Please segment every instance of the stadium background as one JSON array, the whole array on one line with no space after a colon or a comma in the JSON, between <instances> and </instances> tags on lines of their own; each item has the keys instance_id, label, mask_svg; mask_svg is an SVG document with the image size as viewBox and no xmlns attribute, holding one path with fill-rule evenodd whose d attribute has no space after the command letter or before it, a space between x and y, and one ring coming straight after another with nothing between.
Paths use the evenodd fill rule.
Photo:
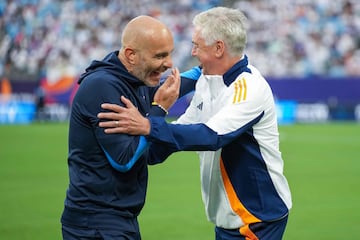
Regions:
<instances>
[{"instance_id":1,"label":"stadium background","mask_svg":"<svg viewBox=\"0 0 360 240\"><path fill-rule=\"evenodd\" d=\"M170 26L175 35L176 47L173 58L180 70L185 70L197 63L190 57L191 41L191 18L197 12L219 5L239 7L247 14L250 24L247 53L251 61L265 75L273 89L277 101L282 153L285 160L285 171L292 189L294 204L285 238L289 240L306 239L360 239L358 227L360 210L358 202L360 195L358 186L360 167L358 152L360 144L360 2L356 0L292 0L225 1L217 0L182 0L176 1L156 0L75 0L71 1L31 0L0 0L0 216L0 239L60 239L60 218L67 181L66 157L67 137L67 121L72 97L77 88L76 81L79 75L92 59L100 59L108 52L119 48L119 35L124 24L131 18L140 14L148 14L160 18ZM198 240L213 239L213 227L205 218L199 190L198 164L194 153L178 153L164 164L150 169L149 191L145 208L140 218L144 240L172 239L194 239ZM170 111L172 118L181 113L192 95L180 100ZM45 101L41 111L36 112L40 97Z\"/></svg>"},{"instance_id":2,"label":"stadium background","mask_svg":"<svg viewBox=\"0 0 360 240\"><path fill-rule=\"evenodd\" d=\"M360 120L360 2L353 0L314 1L306 0L287 1L283 0L257 1L186 0L177 1L153 0L130 0L123 1L105 0L99 1L91 0L58 1L40 0L8 0L0 2L0 78L1 82L0 123L29 123L35 120L48 121L63 121L67 120L72 98L77 88L76 80L92 59L101 59L107 52L119 49L121 31L125 23L131 18L140 14L148 14L159 18L169 25L175 36L176 47L173 58L174 64L184 71L198 63L190 56L191 46L191 20L194 14L213 6L222 5L241 8L249 18L248 46L246 50L252 64L258 67L272 86L278 105L280 123L303 122L325 122L331 120ZM186 106L191 95L179 101L170 112L173 117L180 114ZM40 99L44 101L44 108L40 107L39 114L35 114Z\"/></svg>"}]
</instances>

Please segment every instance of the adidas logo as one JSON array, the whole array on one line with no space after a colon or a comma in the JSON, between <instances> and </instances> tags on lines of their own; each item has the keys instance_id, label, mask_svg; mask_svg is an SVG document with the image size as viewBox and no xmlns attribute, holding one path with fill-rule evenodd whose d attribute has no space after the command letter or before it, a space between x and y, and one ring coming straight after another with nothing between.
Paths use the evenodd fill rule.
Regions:
<instances>
[{"instance_id":1,"label":"adidas logo","mask_svg":"<svg viewBox=\"0 0 360 240\"><path fill-rule=\"evenodd\" d=\"M203 102L201 102L198 106L197 104L197 108L200 110L202 110L203 106Z\"/></svg>"}]
</instances>

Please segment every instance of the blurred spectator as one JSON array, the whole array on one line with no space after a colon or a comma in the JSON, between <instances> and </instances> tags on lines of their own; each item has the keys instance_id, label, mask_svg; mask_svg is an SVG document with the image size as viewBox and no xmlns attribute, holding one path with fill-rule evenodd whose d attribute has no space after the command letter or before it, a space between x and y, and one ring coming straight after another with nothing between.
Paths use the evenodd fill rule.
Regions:
<instances>
[{"instance_id":1,"label":"blurred spectator","mask_svg":"<svg viewBox=\"0 0 360 240\"><path fill-rule=\"evenodd\" d=\"M238 1L234 5L244 10L251 22L255 22L250 28L248 50L253 57L255 63L266 76L286 77L291 76L328 76L333 77L360 76L360 71L351 66L360 65L359 58L354 55L360 48L360 2L355 0L344 1L340 0L327 1L323 0L296 0L292 1L280 0L271 0L269 1Z\"/></svg>"},{"instance_id":2,"label":"blurred spectator","mask_svg":"<svg viewBox=\"0 0 360 240\"><path fill-rule=\"evenodd\" d=\"M204 0L181 0L177 1L155 0L77 0L71 1L49 0L0 0L0 76L4 75L4 66L10 66L9 79L38 80L42 74L46 74L59 63L64 65L64 55L67 63L77 76L92 59L99 58L109 51L120 48L120 38L117 34L127 20L137 15L144 14L155 16L171 26L174 33L176 48L174 54L174 64L183 70L193 63L190 56L191 46L191 20L193 15L200 11L223 3L232 4L245 12L252 24L249 28L249 43L247 49L248 54L252 56L253 62L266 76L282 77L297 76L316 76L325 75L335 77L360 76L360 2L356 0L331 0L297 0L291 1L277 0L239 1Z\"/></svg>"},{"instance_id":3,"label":"blurred spectator","mask_svg":"<svg viewBox=\"0 0 360 240\"><path fill-rule=\"evenodd\" d=\"M39 85L35 90L34 97L35 95L35 110L36 114L35 118L36 120L41 122L46 120L45 105L45 92L43 88Z\"/></svg>"}]
</instances>

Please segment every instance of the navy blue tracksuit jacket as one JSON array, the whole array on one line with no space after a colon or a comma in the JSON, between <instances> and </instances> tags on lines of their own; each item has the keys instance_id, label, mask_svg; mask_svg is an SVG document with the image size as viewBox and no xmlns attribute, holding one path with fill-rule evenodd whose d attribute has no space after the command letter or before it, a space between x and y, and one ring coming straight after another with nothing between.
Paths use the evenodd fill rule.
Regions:
<instances>
[{"instance_id":1,"label":"navy blue tracksuit jacket","mask_svg":"<svg viewBox=\"0 0 360 240\"><path fill-rule=\"evenodd\" d=\"M65 208L61 220L63 224L81 227L88 227L115 228L119 218L136 218L143 207L145 200L148 176L147 164L153 161L150 157L147 147L140 153L136 151L141 143L141 137L122 134L105 134L103 129L98 126L99 120L96 115L102 111L100 103L114 103L124 106L120 99L122 95L131 100L143 115L164 116L164 112L158 107L150 105L157 88L147 87L138 79L129 73L117 57L118 51L111 53L101 61L93 61L79 80L80 86L73 100L69 128L68 163L70 179L65 201ZM182 78L181 91L180 95L184 95L194 89L195 81L188 79ZM134 159L134 155L141 156Z\"/></svg>"}]
</instances>

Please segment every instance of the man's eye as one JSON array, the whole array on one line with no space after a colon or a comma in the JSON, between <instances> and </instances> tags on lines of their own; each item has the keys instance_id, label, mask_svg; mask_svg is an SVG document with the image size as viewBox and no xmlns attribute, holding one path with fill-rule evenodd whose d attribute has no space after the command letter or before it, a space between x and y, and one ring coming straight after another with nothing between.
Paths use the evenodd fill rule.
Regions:
<instances>
[{"instance_id":1,"label":"man's eye","mask_svg":"<svg viewBox=\"0 0 360 240\"><path fill-rule=\"evenodd\" d=\"M159 55L156 55L156 58L160 60L163 59L167 58L169 55L170 54L163 54Z\"/></svg>"}]
</instances>

